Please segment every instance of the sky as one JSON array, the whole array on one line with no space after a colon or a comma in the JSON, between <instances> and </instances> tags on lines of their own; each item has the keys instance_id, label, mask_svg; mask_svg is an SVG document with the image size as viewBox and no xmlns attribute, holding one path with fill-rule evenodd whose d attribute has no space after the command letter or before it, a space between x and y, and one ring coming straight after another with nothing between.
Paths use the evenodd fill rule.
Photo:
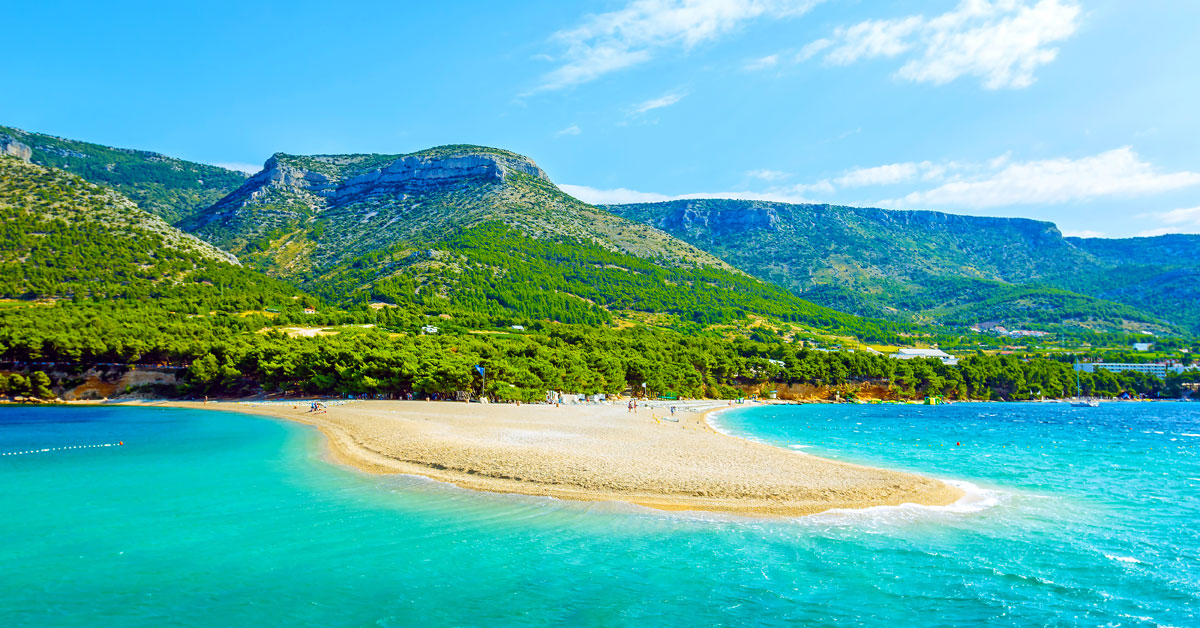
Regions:
<instances>
[{"instance_id":1,"label":"sky","mask_svg":"<svg viewBox=\"0 0 1200 628\"><path fill-rule=\"evenodd\" d=\"M1069 235L1112 238L1200 231L1200 3L1193 0L909 0L651 0L480 2L72 2L8 0L5 61L0 66L0 125L255 171L272 153L405 153L437 145L464 142L505 148L530 156L566 191L591 203L710 197L829 203L1049 220Z\"/></svg>"}]
</instances>

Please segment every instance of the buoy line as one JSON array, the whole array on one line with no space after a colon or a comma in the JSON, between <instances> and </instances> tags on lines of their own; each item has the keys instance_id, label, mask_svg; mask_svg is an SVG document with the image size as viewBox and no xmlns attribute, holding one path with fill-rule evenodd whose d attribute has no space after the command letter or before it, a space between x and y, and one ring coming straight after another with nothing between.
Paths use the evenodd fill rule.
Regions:
<instances>
[{"instance_id":1,"label":"buoy line","mask_svg":"<svg viewBox=\"0 0 1200 628\"><path fill-rule=\"evenodd\" d=\"M34 449L22 451L6 452L0 453L0 456L11 456L44 453L59 451L95 448L123 446L123 440L117 443L94 444L88 445L77 445L48 448Z\"/></svg>"}]
</instances>

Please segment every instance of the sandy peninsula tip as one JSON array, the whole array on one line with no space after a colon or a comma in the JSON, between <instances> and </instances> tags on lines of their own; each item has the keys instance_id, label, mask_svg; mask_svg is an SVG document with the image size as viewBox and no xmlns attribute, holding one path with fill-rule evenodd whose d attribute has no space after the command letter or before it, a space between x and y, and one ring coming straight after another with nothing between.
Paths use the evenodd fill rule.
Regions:
<instances>
[{"instance_id":1,"label":"sandy peninsula tip","mask_svg":"<svg viewBox=\"0 0 1200 628\"><path fill-rule=\"evenodd\" d=\"M170 403L174 406L259 414L314 425L328 436L337 460L367 472L414 474L475 490L591 501L621 501L671 511L691 510L758 516L801 516L838 508L858 508L909 503L934 506L951 504L963 495L962 491L938 480L907 473L828 460L718 433L704 421L704 412L718 406L684 403L672 421L663 419L670 411L645 407L633 415L622 405L573 406L478 404L414 401L360 401L329 407L326 414L310 414L308 403Z\"/></svg>"}]
</instances>

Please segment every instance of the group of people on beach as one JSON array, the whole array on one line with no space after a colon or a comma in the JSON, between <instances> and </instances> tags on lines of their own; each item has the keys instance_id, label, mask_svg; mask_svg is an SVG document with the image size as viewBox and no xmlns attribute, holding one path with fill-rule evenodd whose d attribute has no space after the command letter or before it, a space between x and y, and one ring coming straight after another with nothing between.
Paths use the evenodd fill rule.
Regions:
<instances>
[{"instance_id":1,"label":"group of people on beach","mask_svg":"<svg viewBox=\"0 0 1200 628\"><path fill-rule=\"evenodd\" d=\"M638 413L638 399L630 399L627 405L627 413ZM672 405L674 406L670 406L670 413L673 417L676 413L676 406Z\"/></svg>"}]
</instances>

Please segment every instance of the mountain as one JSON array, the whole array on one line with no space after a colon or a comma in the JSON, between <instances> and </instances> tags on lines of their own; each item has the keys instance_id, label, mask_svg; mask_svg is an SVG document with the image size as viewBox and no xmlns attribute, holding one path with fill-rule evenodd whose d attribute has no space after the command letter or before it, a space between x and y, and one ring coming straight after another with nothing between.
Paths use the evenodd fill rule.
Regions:
<instances>
[{"instance_id":1,"label":"mountain","mask_svg":"<svg viewBox=\"0 0 1200 628\"><path fill-rule=\"evenodd\" d=\"M1023 219L966 216L926 211L900 211L842 206L711 199L604 206L613 213L661 229L714 254L734 266L820 304L867 316L958 325L999 321L1011 326L1081 325L1092 328L1161 331L1182 328L1200 331L1200 301L1193 298L1200 251L1200 237L1186 236L1116 240L1065 238L1052 223Z\"/></svg>"},{"instance_id":2,"label":"mountain","mask_svg":"<svg viewBox=\"0 0 1200 628\"><path fill-rule=\"evenodd\" d=\"M120 192L145 211L172 223L210 205L238 187L247 179L244 173L210 165L191 162L147 151L116 148L25 131L0 125L0 153L18 157L37 164L69 171L93 183L110 187Z\"/></svg>"},{"instance_id":3,"label":"mountain","mask_svg":"<svg viewBox=\"0 0 1200 628\"><path fill-rule=\"evenodd\" d=\"M94 298L107 300L216 295L223 291L257 293L275 287L276 292L295 294L277 282L241 267L235 256L176 229L158 217L145 212L117 191L88 182L70 173L29 163L10 155L0 159L0 297L30 299Z\"/></svg>"},{"instance_id":4,"label":"mountain","mask_svg":"<svg viewBox=\"0 0 1200 628\"><path fill-rule=\"evenodd\" d=\"M201 238L239 255L249 266L297 283L334 301L371 301L397 305L415 305L431 313L554 320L592 324L612 322L614 316L673 325L725 323L755 315L879 337L895 331L803 301L779 288L746 275L709 254L660 231L614 215L564 194L532 160L506 150L457 144L401 155L275 155L236 191L179 224Z\"/></svg>"},{"instance_id":5,"label":"mountain","mask_svg":"<svg viewBox=\"0 0 1200 628\"><path fill-rule=\"evenodd\" d=\"M694 264L728 267L712 256L654 229L648 229L586 204L560 191L533 161L507 150L455 144L404 155L328 155L300 156L275 154L262 169L229 195L181 223L181 227L282 276L293 276L398 243L435 242L465 228L496 220L535 237L579 238L610 250L671 263Z\"/></svg>"}]
</instances>

